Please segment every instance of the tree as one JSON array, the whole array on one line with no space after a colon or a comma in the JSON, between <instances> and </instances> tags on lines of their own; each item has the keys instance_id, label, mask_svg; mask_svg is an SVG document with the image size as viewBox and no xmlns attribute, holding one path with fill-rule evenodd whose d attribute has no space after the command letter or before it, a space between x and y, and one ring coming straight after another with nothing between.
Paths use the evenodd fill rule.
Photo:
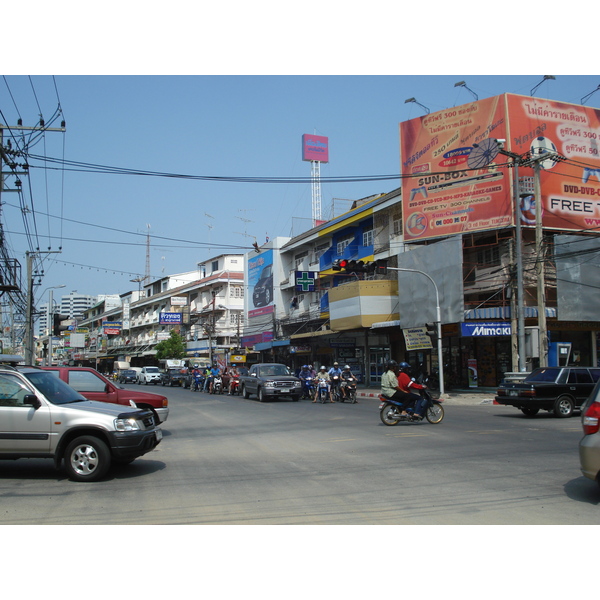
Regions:
<instances>
[{"instance_id":1,"label":"tree","mask_svg":"<svg viewBox=\"0 0 600 600\"><path fill-rule=\"evenodd\" d=\"M160 342L154 347L157 353L155 357L159 360L164 359L181 359L187 357L186 345L181 335L172 329L169 339Z\"/></svg>"}]
</instances>

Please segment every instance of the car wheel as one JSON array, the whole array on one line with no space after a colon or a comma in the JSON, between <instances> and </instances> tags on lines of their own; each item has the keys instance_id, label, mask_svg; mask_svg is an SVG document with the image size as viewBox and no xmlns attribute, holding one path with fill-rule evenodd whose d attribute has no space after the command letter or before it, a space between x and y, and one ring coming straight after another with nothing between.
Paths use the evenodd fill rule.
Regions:
<instances>
[{"instance_id":1,"label":"car wheel","mask_svg":"<svg viewBox=\"0 0 600 600\"><path fill-rule=\"evenodd\" d=\"M566 396L561 396L555 401L554 406L554 413L556 417L561 418L567 418L573 416L574 405L573 401L570 397Z\"/></svg>"},{"instance_id":2,"label":"car wheel","mask_svg":"<svg viewBox=\"0 0 600 600\"><path fill-rule=\"evenodd\" d=\"M521 408L522 413L526 416L528 417L532 417L538 414L539 410L540 409L534 408Z\"/></svg>"},{"instance_id":3,"label":"car wheel","mask_svg":"<svg viewBox=\"0 0 600 600\"><path fill-rule=\"evenodd\" d=\"M245 384L242 388L242 394L244 399L249 399L250 395L246 388Z\"/></svg>"},{"instance_id":4,"label":"car wheel","mask_svg":"<svg viewBox=\"0 0 600 600\"><path fill-rule=\"evenodd\" d=\"M257 391L257 395L258 399L260 402L264 402L266 401L266 397L264 394L263 389L259 387Z\"/></svg>"},{"instance_id":5,"label":"car wheel","mask_svg":"<svg viewBox=\"0 0 600 600\"><path fill-rule=\"evenodd\" d=\"M82 436L75 439L67 446L64 457L66 471L71 479L78 481L95 481L104 476L110 467L111 459L110 452L107 445L101 440L93 436Z\"/></svg>"}]
</instances>

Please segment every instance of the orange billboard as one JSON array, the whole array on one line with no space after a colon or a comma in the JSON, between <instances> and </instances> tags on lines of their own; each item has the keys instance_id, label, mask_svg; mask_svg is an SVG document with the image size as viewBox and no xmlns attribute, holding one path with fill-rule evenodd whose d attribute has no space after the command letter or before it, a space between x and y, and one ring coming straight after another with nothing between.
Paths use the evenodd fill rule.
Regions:
<instances>
[{"instance_id":1,"label":"orange billboard","mask_svg":"<svg viewBox=\"0 0 600 600\"><path fill-rule=\"evenodd\" d=\"M400 124L402 189L402 198L405 241L418 240L471 231L503 227L513 224L510 177L508 170L496 168L497 147L496 138L506 138L506 102L504 96L498 96L423 116ZM501 156L501 164L507 161Z\"/></svg>"},{"instance_id":2,"label":"orange billboard","mask_svg":"<svg viewBox=\"0 0 600 600\"><path fill-rule=\"evenodd\" d=\"M505 94L433 113L400 124L402 191L405 241L414 241L468 232L502 228L514 224L513 191L513 171L506 166L512 160L499 152L498 139L503 139L505 150L524 156L541 148L556 150L568 160L560 162L545 159L541 164L541 185L544 227L565 230L585 230L600 226L600 204L594 201L600 194L600 158L597 147L600 142L599 111L591 108L528 97ZM530 195L521 200L520 214L524 225L535 225L535 208L533 199ZM532 180L532 167L521 167L518 174Z\"/></svg>"},{"instance_id":3,"label":"orange billboard","mask_svg":"<svg viewBox=\"0 0 600 600\"><path fill-rule=\"evenodd\" d=\"M550 159L541 161L540 178L543 228L569 231L600 232L600 110L585 106L515 95L507 95L509 122L508 144L511 151L520 155L530 152L534 158L543 149L557 152L562 158L558 161ZM535 225L535 205L532 195L521 200L520 212L522 224ZM533 178L533 168L521 167L518 174L522 177Z\"/></svg>"}]
</instances>

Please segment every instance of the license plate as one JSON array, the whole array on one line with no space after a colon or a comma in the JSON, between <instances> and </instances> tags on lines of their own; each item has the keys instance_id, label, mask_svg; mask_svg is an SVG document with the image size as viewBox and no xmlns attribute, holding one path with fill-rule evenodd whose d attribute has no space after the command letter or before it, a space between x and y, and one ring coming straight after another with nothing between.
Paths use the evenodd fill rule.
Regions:
<instances>
[{"instance_id":1,"label":"license plate","mask_svg":"<svg viewBox=\"0 0 600 600\"><path fill-rule=\"evenodd\" d=\"M155 432L156 437L156 441L159 442L162 440L162 431L161 429L157 429Z\"/></svg>"},{"instance_id":2,"label":"license plate","mask_svg":"<svg viewBox=\"0 0 600 600\"><path fill-rule=\"evenodd\" d=\"M508 395L512 397L518 397L519 393L518 394L518 390L509 390L509 394Z\"/></svg>"}]
</instances>

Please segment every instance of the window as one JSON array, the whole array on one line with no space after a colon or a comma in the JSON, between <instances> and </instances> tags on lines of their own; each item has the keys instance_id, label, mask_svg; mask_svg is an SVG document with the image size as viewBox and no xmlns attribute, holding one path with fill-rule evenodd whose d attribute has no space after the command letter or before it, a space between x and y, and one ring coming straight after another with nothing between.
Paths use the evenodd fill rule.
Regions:
<instances>
[{"instance_id":1,"label":"window","mask_svg":"<svg viewBox=\"0 0 600 600\"><path fill-rule=\"evenodd\" d=\"M233 298L243 298L244 296L244 290L243 286L230 286L230 297Z\"/></svg>"},{"instance_id":2,"label":"window","mask_svg":"<svg viewBox=\"0 0 600 600\"><path fill-rule=\"evenodd\" d=\"M375 230L372 229L365 231L363 233L363 246L373 246L374 242L374 231Z\"/></svg>"},{"instance_id":3,"label":"window","mask_svg":"<svg viewBox=\"0 0 600 600\"><path fill-rule=\"evenodd\" d=\"M498 246L492 246L490 247L481 249L477 251L477 261L479 265L495 266L500 264L500 254Z\"/></svg>"},{"instance_id":4,"label":"window","mask_svg":"<svg viewBox=\"0 0 600 600\"><path fill-rule=\"evenodd\" d=\"M219 267L218 262L219 261L213 261L211 265L211 271L213 272L217 271Z\"/></svg>"},{"instance_id":5,"label":"window","mask_svg":"<svg viewBox=\"0 0 600 600\"><path fill-rule=\"evenodd\" d=\"M343 240L338 241L336 247L336 251L338 255L340 255L344 252L345 248L351 244L354 240L354 237L350 237Z\"/></svg>"},{"instance_id":6,"label":"window","mask_svg":"<svg viewBox=\"0 0 600 600\"><path fill-rule=\"evenodd\" d=\"M91 392L106 392L106 383L94 374L88 371L70 371L68 375L69 379L69 385L76 390L80 392L82 391Z\"/></svg>"}]
</instances>

